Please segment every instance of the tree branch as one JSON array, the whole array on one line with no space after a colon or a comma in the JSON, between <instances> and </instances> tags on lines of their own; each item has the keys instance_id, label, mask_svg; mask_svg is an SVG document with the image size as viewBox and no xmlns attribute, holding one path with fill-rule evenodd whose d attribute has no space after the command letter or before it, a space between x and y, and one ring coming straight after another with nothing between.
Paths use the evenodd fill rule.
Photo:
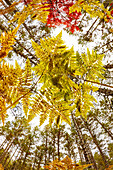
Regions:
<instances>
[{"instance_id":1,"label":"tree branch","mask_svg":"<svg viewBox=\"0 0 113 170\"><path fill-rule=\"evenodd\" d=\"M102 93L106 95L104 96L113 96L113 90L111 90L103 88L99 88L99 90L97 91L100 95Z\"/></svg>"},{"instance_id":2,"label":"tree branch","mask_svg":"<svg viewBox=\"0 0 113 170\"><path fill-rule=\"evenodd\" d=\"M104 65L104 68L108 69L112 69L113 68L113 64L106 64L108 65Z\"/></svg>"},{"instance_id":3,"label":"tree branch","mask_svg":"<svg viewBox=\"0 0 113 170\"><path fill-rule=\"evenodd\" d=\"M93 81L87 80L83 80L89 82L103 86L111 88L113 88L113 86L112 86L105 84Z\"/></svg>"}]
</instances>

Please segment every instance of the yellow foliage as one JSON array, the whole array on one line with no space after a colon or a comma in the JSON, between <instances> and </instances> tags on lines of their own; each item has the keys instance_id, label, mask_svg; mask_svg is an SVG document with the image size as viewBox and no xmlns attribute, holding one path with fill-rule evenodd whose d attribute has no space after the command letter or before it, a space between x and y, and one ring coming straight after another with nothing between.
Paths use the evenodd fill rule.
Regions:
<instances>
[{"instance_id":1,"label":"yellow foliage","mask_svg":"<svg viewBox=\"0 0 113 170\"><path fill-rule=\"evenodd\" d=\"M17 36L15 36L17 32L19 27L17 27L12 31L8 31L8 33L5 32L1 34L0 41L1 46L0 53L0 62L2 58L6 57L10 50L12 50L12 45L14 45L15 41L15 37Z\"/></svg>"},{"instance_id":2,"label":"yellow foliage","mask_svg":"<svg viewBox=\"0 0 113 170\"><path fill-rule=\"evenodd\" d=\"M90 94L91 91L95 91L98 89L92 86L91 81L96 80L99 84L99 79L104 77L102 76L103 70L103 66L102 61L103 55L99 55L95 52L93 50L91 54L87 48L87 54L82 54L76 53L75 55L73 48L69 49L68 50L62 39L62 32L55 37L45 39L40 41L40 45L32 41L32 45L38 58L40 59L39 63L33 68L31 68L30 62L27 58L24 70L18 64L16 60L15 64L15 68L6 64L4 60L1 62L0 69L0 88L1 96L0 101L3 107L1 107L0 111L0 115L2 119L3 123L5 118L7 109L15 107L18 102L21 101L23 106L24 111L26 116L28 116L28 121L31 121L38 113L40 116L40 124L41 126L48 117L49 119L49 124L52 124L56 120L59 124L59 120L71 124L70 117L70 113L75 109L75 115L78 116L82 115L85 118L87 118L87 113L93 106L92 102L97 100ZM1 40L2 48L2 53L6 52L7 54L12 47L10 47L14 42L14 34L17 30L17 28L13 33L8 35L2 36ZM78 74L80 81L78 84L71 79L70 75L77 79ZM38 93L37 87L37 83L43 84L41 88ZM33 82L33 77L32 73L35 73L36 83ZM6 40L8 41L10 36L11 42L6 45Z\"/></svg>"},{"instance_id":3,"label":"yellow foliage","mask_svg":"<svg viewBox=\"0 0 113 170\"><path fill-rule=\"evenodd\" d=\"M0 15L3 14L3 15L7 13L13 12L15 10L15 6L19 4L21 1L17 2L15 2L8 7L7 7L4 9L0 9Z\"/></svg>"},{"instance_id":4,"label":"yellow foliage","mask_svg":"<svg viewBox=\"0 0 113 170\"><path fill-rule=\"evenodd\" d=\"M1 163L0 165L0 170L4 170L3 166L2 165Z\"/></svg>"},{"instance_id":5,"label":"yellow foliage","mask_svg":"<svg viewBox=\"0 0 113 170\"><path fill-rule=\"evenodd\" d=\"M113 29L112 28L108 30L111 32L113 32Z\"/></svg>"},{"instance_id":6,"label":"yellow foliage","mask_svg":"<svg viewBox=\"0 0 113 170\"><path fill-rule=\"evenodd\" d=\"M0 97L0 112L5 108L6 108L6 103L4 98L2 97ZM4 113L0 113L0 116L0 117L2 121L4 126L4 123L6 115L6 110Z\"/></svg>"},{"instance_id":7,"label":"yellow foliage","mask_svg":"<svg viewBox=\"0 0 113 170\"><path fill-rule=\"evenodd\" d=\"M32 41L32 45L38 58L40 58L40 63L34 67L35 74L41 76L41 78L39 82L42 83L41 91L45 95L41 97L44 97L50 104L49 109L42 104L40 107L44 109L35 109L37 113L41 112L41 125L49 116L49 123L52 124L55 119L58 120L58 116L60 116L60 120L63 121L62 120L70 124L70 114L76 107L75 115L78 116L82 115L86 120L87 117L87 113L93 106L93 101L97 102L96 101L96 100L90 93L91 91L95 91L99 89L95 87L90 83L85 82L86 81L89 80L97 80L97 82L99 82L99 78L103 78L102 73L104 73L103 68L102 59L104 55L99 55L95 52L90 53L89 49L87 49L87 56L86 54L82 54L76 53L76 56L75 54L72 47L69 51L67 48L63 43L64 43L61 38L62 34L63 33L59 33L56 37L44 39L45 40L40 40L40 45ZM74 81L69 78L70 73L75 79L79 74L79 78L83 80L83 83L76 84ZM73 73L70 71L74 69ZM86 80L84 81L84 80L84 76Z\"/></svg>"},{"instance_id":8,"label":"yellow foliage","mask_svg":"<svg viewBox=\"0 0 113 170\"><path fill-rule=\"evenodd\" d=\"M82 0L77 0L74 5L70 7L70 13L75 12L77 9L77 12L81 12L82 10L82 9L86 11L90 16L91 18L96 17L98 17L102 19L104 18L106 21L106 15L107 15L111 18L113 19L113 17L111 15L110 11L104 7L105 6L101 3L99 2L101 1L93 0L84 1Z\"/></svg>"},{"instance_id":9,"label":"yellow foliage","mask_svg":"<svg viewBox=\"0 0 113 170\"><path fill-rule=\"evenodd\" d=\"M113 170L113 165L110 165L109 167L104 170Z\"/></svg>"},{"instance_id":10,"label":"yellow foliage","mask_svg":"<svg viewBox=\"0 0 113 170\"><path fill-rule=\"evenodd\" d=\"M44 4L44 2L45 2L47 1L43 1L43 2L43 4L41 0L34 0L28 4L27 7L25 5L22 11L20 12L16 12L16 15L15 13L14 18L9 22L13 22L17 20L18 18L18 26L20 26L23 22L24 24L24 22L29 15L31 15L32 20L34 16L36 17L34 18L44 23L46 23L47 17L49 13L47 10L50 8L46 6L49 4Z\"/></svg>"},{"instance_id":11,"label":"yellow foliage","mask_svg":"<svg viewBox=\"0 0 113 170\"><path fill-rule=\"evenodd\" d=\"M26 70L21 69L21 68L18 64L16 60L15 64L15 68L11 65L10 67L4 60L0 66L0 101L0 116L2 120L2 121L4 125L4 120L6 116L6 110L11 107L15 107L17 103L21 100L21 95L23 99L22 104L23 102L23 108L26 115L28 114L26 113L28 109L29 103L29 98L31 94L28 88L26 87L31 85L32 77L31 75L29 62L27 59L26 64ZM26 98L25 96L26 93Z\"/></svg>"},{"instance_id":12,"label":"yellow foliage","mask_svg":"<svg viewBox=\"0 0 113 170\"><path fill-rule=\"evenodd\" d=\"M50 164L43 167L50 170L56 170L56 168L59 170L83 170L83 169L88 167L92 165L93 164L89 164L83 165L75 164L71 159L71 157L70 159L67 155L63 160L60 161L57 159L50 163L48 163Z\"/></svg>"}]
</instances>

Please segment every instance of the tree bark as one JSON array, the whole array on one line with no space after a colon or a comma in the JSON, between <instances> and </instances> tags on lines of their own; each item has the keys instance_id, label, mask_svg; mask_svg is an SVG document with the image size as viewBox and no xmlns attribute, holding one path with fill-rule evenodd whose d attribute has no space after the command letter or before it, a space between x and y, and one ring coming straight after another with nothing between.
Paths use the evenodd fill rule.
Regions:
<instances>
[{"instance_id":1,"label":"tree bark","mask_svg":"<svg viewBox=\"0 0 113 170\"><path fill-rule=\"evenodd\" d=\"M83 139L82 132L81 132L76 120L73 115L73 113L71 113L72 120L76 129L77 134L79 138L81 147L82 147L83 153L87 164L91 163L90 162L87 151L86 146L86 145Z\"/></svg>"},{"instance_id":2,"label":"tree bark","mask_svg":"<svg viewBox=\"0 0 113 170\"><path fill-rule=\"evenodd\" d=\"M93 134L90 126L86 120L82 117L82 119L84 122L89 132L92 137L93 141L97 147L102 157L103 161L105 165L105 167L108 167L109 165L102 150L100 147L100 146L97 140L96 135Z\"/></svg>"},{"instance_id":3,"label":"tree bark","mask_svg":"<svg viewBox=\"0 0 113 170\"><path fill-rule=\"evenodd\" d=\"M7 139L5 139L0 146L0 149L2 149L7 142Z\"/></svg>"},{"instance_id":4,"label":"tree bark","mask_svg":"<svg viewBox=\"0 0 113 170\"><path fill-rule=\"evenodd\" d=\"M0 158L0 162L2 162L8 152L8 151L11 147L13 143L14 140L10 142L9 143L6 148L4 152L1 154Z\"/></svg>"},{"instance_id":5,"label":"tree bark","mask_svg":"<svg viewBox=\"0 0 113 170\"><path fill-rule=\"evenodd\" d=\"M60 162L60 127L58 130L58 142L57 140L58 148L58 159Z\"/></svg>"},{"instance_id":6,"label":"tree bark","mask_svg":"<svg viewBox=\"0 0 113 170\"><path fill-rule=\"evenodd\" d=\"M83 155L81 150L80 145L77 139L77 136L76 138L76 142L78 149L78 151L81 163L83 166L84 160Z\"/></svg>"},{"instance_id":7,"label":"tree bark","mask_svg":"<svg viewBox=\"0 0 113 170\"><path fill-rule=\"evenodd\" d=\"M87 147L89 154L89 158L90 156L91 163L93 163L93 166L95 170L98 170L96 163L96 162L93 155L90 147L88 143L87 142Z\"/></svg>"},{"instance_id":8,"label":"tree bark","mask_svg":"<svg viewBox=\"0 0 113 170\"><path fill-rule=\"evenodd\" d=\"M104 94L106 96L113 96L113 90L103 88L99 88L97 92L100 94Z\"/></svg>"},{"instance_id":9,"label":"tree bark","mask_svg":"<svg viewBox=\"0 0 113 170\"><path fill-rule=\"evenodd\" d=\"M113 64L106 64L108 65L104 65L104 68L108 69L112 69L113 68ZM113 41L113 40L112 39L112 41Z\"/></svg>"},{"instance_id":10,"label":"tree bark","mask_svg":"<svg viewBox=\"0 0 113 170\"><path fill-rule=\"evenodd\" d=\"M55 137L54 135L53 144L53 162L55 159Z\"/></svg>"},{"instance_id":11,"label":"tree bark","mask_svg":"<svg viewBox=\"0 0 113 170\"><path fill-rule=\"evenodd\" d=\"M45 148L45 161L44 165L48 164L47 163L47 144L48 140L47 136L47 132L46 131L46 135ZM46 170L46 168L44 169Z\"/></svg>"},{"instance_id":12,"label":"tree bark","mask_svg":"<svg viewBox=\"0 0 113 170\"><path fill-rule=\"evenodd\" d=\"M30 137L30 142L25 155L21 169L22 170L23 170L24 166L26 162L26 159L29 154L29 152L31 144L31 139Z\"/></svg>"},{"instance_id":13,"label":"tree bark","mask_svg":"<svg viewBox=\"0 0 113 170\"><path fill-rule=\"evenodd\" d=\"M37 149L35 152L35 156L33 166L33 170L35 169L36 158L37 154Z\"/></svg>"},{"instance_id":14,"label":"tree bark","mask_svg":"<svg viewBox=\"0 0 113 170\"><path fill-rule=\"evenodd\" d=\"M15 154L18 148L18 146L17 146L13 154L10 158L7 164L4 164L4 168L8 167L8 166Z\"/></svg>"},{"instance_id":15,"label":"tree bark","mask_svg":"<svg viewBox=\"0 0 113 170\"><path fill-rule=\"evenodd\" d=\"M108 132L108 134L111 138L113 141L113 136L112 132L107 129L104 125L104 124L99 121L95 115L94 118L102 127L105 131L107 134Z\"/></svg>"}]
</instances>

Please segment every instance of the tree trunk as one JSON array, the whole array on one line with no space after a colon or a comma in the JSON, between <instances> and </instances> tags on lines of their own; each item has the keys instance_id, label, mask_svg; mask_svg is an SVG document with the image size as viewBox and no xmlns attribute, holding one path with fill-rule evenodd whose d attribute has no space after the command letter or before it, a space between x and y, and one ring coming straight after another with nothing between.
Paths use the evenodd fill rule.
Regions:
<instances>
[{"instance_id":1,"label":"tree trunk","mask_svg":"<svg viewBox=\"0 0 113 170\"><path fill-rule=\"evenodd\" d=\"M41 164L42 156L40 156L38 164L38 166L37 170L41 170L40 169Z\"/></svg>"},{"instance_id":2,"label":"tree trunk","mask_svg":"<svg viewBox=\"0 0 113 170\"><path fill-rule=\"evenodd\" d=\"M4 158L2 163L3 165L3 166L7 163L7 159L11 158L10 157L10 153L12 152L11 148L15 146L12 145L10 148L9 152L7 152Z\"/></svg>"},{"instance_id":3,"label":"tree trunk","mask_svg":"<svg viewBox=\"0 0 113 170\"><path fill-rule=\"evenodd\" d=\"M83 155L81 150L80 145L78 142L77 137L76 138L76 142L78 149L79 156L81 161L82 166L84 161Z\"/></svg>"},{"instance_id":4,"label":"tree trunk","mask_svg":"<svg viewBox=\"0 0 113 170\"><path fill-rule=\"evenodd\" d=\"M7 143L7 145L2 153L1 152L0 159L1 157L5 151L6 151L10 144L11 140Z\"/></svg>"},{"instance_id":5,"label":"tree trunk","mask_svg":"<svg viewBox=\"0 0 113 170\"><path fill-rule=\"evenodd\" d=\"M5 139L0 146L0 149L2 149L7 142L7 139Z\"/></svg>"},{"instance_id":6,"label":"tree trunk","mask_svg":"<svg viewBox=\"0 0 113 170\"><path fill-rule=\"evenodd\" d=\"M69 138L67 134L67 139L66 139L68 144L67 148L68 152L68 155L71 159L71 152L69 139Z\"/></svg>"},{"instance_id":7,"label":"tree trunk","mask_svg":"<svg viewBox=\"0 0 113 170\"><path fill-rule=\"evenodd\" d=\"M46 132L46 136L45 147L45 161L44 165L48 164L47 163L47 145L48 139L47 138L47 134ZM44 169L46 170L46 168Z\"/></svg>"},{"instance_id":8,"label":"tree trunk","mask_svg":"<svg viewBox=\"0 0 113 170\"><path fill-rule=\"evenodd\" d=\"M20 155L18 159L18 161L15 165L13 169L10 170L17 170L19 165L20 168L20 161L24 152L24 148L22 148ZM18 158L14 159L17 160L17 159ZM18 156L17 155L17 157L18 157Z\"/></svg>"},{"instance_id":9,"label":"tree trunk","mask_svg":"<svg viewBox=\"0 0 113 170\"><path fill-rule=\"evenodd\" d=\"M36 149L35 156L33 166L33 170L35 169L36 158L37 154L37 150Z\"/></svg>"},{"instance_id":10,"label":"tree trunk","mask_svg":"<svg viewBox=\"0 0 113 170\"><path fill-rule=\"evenodd\" d=\"M113 136L112 132L107 129L104 125L104 124L99 121L95 115L94 118L102 127L105 131L107 134L108 132L108 134L111 138L113 141Z\"/></svg>"},{"instance_id":11,"label":"tree trunk","mask_svg":"<svg viewBox=\"0 0 113 170\"><path fill-rule=\"evenodd\" d=\"M98 170L96 163L96 162L93 155L90 147L88 143L87 144L87 150L88 148L89 155L91 162L92 163L95 170Z\"/></svg>"},{"instance_id":12,"label":"tree trunk","mask_svg":"<svg viewBox=\"0 0 113 170\"><path fill-rule=\"evenodd\" d=\"M86 162L88 165L90 162L87 151L86 146L86 145L83 139L82 132L81 132L76 120L73 115L73 113L71 113L72 120L76 129L76 131L80 141L80 144L82 148Z\"/></svg>"},{"instance_id":13,"label":"tree trunk","mask_svg":"<svg viewBox=\"0 0 113 170\"><path fill-rule=\"evenodd\" d=\"M55 159L55 137L54 135L53 146L53 162Z\"/></svg>"},{"instance_id":14,"label":"tree trunk","mask_svg":"<svg viewBox=\"0 0 113 170\"><path fill-rule=\"evenodd\" d=\"M8 152L8 151L11 147L13 143L14 139L13 141L9 142L6 148L5 147L5 151L1 154L0 158L0 162L2 162Z\"/></svg>"},{"instance_id":15,"label":"tree trunk","mask_svg":"<svg viewBox=\"0 0 113 170\"><path fill-rule=\"evenodd\" d=\"M82 117L82 119L84 122L86 126L89 131L90 135L91 134L93 141L97 147L102 157L103 161L105 165L105 167L108 167L109 166L107 161L101 148L100 147L95 134L94 136L91 129L91 128L87 121Z\"/></svg>"},{"instance_id":16,"label":"tree trunk","mask_svg":"<svg viewBox=\"0 0 113 170\"><path fill-rule=\"evenodd\" d=\"M51 152L49 149L48 154L48 162L50 162Z\"/></svg>"},{"instance_id":17,"label":"tree trunk","mask_svg":"<svg viewBox=\"0 0 113 170\"><path fill-rule=\"evenodd\" d=\"M16 152L18 148L18 146L17 146L13 154L10 158L7 164L4 164L4 168L8 167L9 164Z\"/></svg>"},{"instance_id":18,"label":"tree trunk","mask_svg":"<svg viewBox=\"0 0 113 170\"><path fill-rule=\"evenodd\" d=\"M31 140L30 138L30 142L25 155L22 165L21 170L23 170L24 166L26 162L26 159L29 154L29 152L31 144Z\"/></svg>"},{"instance_id":19,"label":"tree trunk","mask_svg":"<svg viewBox=\"0 0 113 170\"><path fill-rule=\"evenodd\" d=\"M58 130L58 143L57 141L58 149L58 159L60 162L60 127Z\"/></svg>"}]
</instances>

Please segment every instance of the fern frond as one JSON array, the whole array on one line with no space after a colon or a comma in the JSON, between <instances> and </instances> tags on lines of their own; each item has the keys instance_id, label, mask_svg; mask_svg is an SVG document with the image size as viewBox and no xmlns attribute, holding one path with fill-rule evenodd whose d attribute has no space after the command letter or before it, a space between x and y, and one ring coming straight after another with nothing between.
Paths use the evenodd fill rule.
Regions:
<instances>
[{"instance_id":1,"label":"fern frond","mask_svg":"<svg viewBox=\"0 0 113 170\"><path fill-rule=\"evenodd\" d=\"M77 2L76 0L74 5L70 7L70 13L75 12L77 9L77 12L81 12L82 10L82 9L86 11L90 16L91 18L96 17L98 17L102 19L106 20L106 13L109 17L110 16L111 19L113 19L112 15L111 15L109 10L105 8L103 4L96 0L90 0L86 1L78 0Z\"/></svg>"},{"instance_id":2,"label":"fern frond","mask_svg":"<svg viewBox=\"0 0 113 170\"><path fill-rule=\"evenodd\" d=\"M42 2L41 0L37 1L38 0L35 0L31 2L27 5L27 8L25 5L22 11L20 12L16 12L16 15L15 13L14 18L9 22L13 22L17 20L18 18L18 26L19 26L25 22L26 18L30 15L32 16L30 17L37 16L34 18L44 23L46 23L47 17L49 13L48 8L49 10L49 5L47 8L47 4L43 3Z\"/></svg>"},{"instance_id":3,"label":"fern frond","mask_svg":"<svg viewBox=\"0 0 113 170\"><path fill-rule=\"evenodd\" d=\"M43 167L50 170L55 170L57 168L59 170L83 170L83 169L88 167L92 165L93 164L89 164L83 165L75 164L72 159L67 156L62 160L60 161L57 159L50 163L48 163L50 164Z\"/></svg>"},{"instance_id":4,"label":"fern frond","mask_svg":"<svg viewBox=\"0 0 113 170\"><path fill-rule=\"evenodd\" d=\"M0 41L1 46L0 53L0 60L5 57L6 57L10 50L12 50L12 45L14 45L15 41L16 34L18 30L19 27L17 27L12 31L8 31L8 33L5 32L1 34Z\"/></svg>"},{"instance_id":5,"label":"fern frond","mask_svg":"<svg viewBox=\"0 0 113 170\"><path fill-rule=\"evenodd\" d=\"M91 90L94 89L91 83L87 83L85 82L85 78L86 78L91 80L96 79L98 82L101 77L103 72L103 65L102 63L103 55L99 55L95 52L90 53L89 49L87 49L87 56L85 53L80 55L78 52L75 54L72 47L69 51L68 50L61 39L62 33L61 33L54 37L42 40L41 41L40 45L32 41L32 45L34 49L36 54L40 61L41 62L32 69L35 71L36 75L40 76L41 75L43 70L44 70L43 75L40 80L40 83L42 83L41 91L49 102L50 103L51 103L49 112L49 122L53 123L54 120L58 118L59 114L62 122L62 120L70 124L70 114L74 109L75 111L75 115L78 116L82 115L85 118L87 118L87 113L93 106L92 102L93 104L94 100L96 102L95 98L91 95L90 94ZM78 83L78 84L73 81L79 74ZM47 109L46 110L42 116L42 118L45 113L45 117L46 119L48 117L46 114L48 114ZM74 78L73 79L69 78L72 76ZM54 112L52 108L52 106L54 108ZM39 111L43 112L43 110Z\"/></svg>"},{"instance_id":6,"label":"fern frond","mask_svg":"<svg viewBox=\"0 0 113 170\"><path fill-rule=\"evenodd\" d=\"M21 1L17 2L15 2L10 5L11 6L4 8L6 9L0 9L0 15L3 15L7 13L13 12L15 10L15 6L19 4Z\"/></svg>"},{"instance_id":7,"label":"fern frond","mask_svg":"<svg viewBox=\"0 0 113 170\"><path fill-rule=\"evenodd\" d=\"M4 98L0 97L0 111L1 112L1 110L2 110L6 108L6 103ZM4 126L4 122L6 117L6 111L3 113L1 113L0 114L0 117L3 123Z\"/></svg>"},{"instance_id":8,"label":"fern frond","mask_svg":"<svg viewBox=\"0 0 113 170\"><path fill-rule=\"evenodd\" d=\"M4 108L1 108L0 113L2 116L5 113L8 108L12 108L16 106L18 102L22 99L23 109L26 115L27 115L28 110L30 103L31 89L30 89L32 85L32 75L31 66L28 60L26 62L25 70L21 69L21 68L17 62L16 60L15 63L15 67L11 65L11 66L3 61L1 65L0 66L0 95L5 101L9 106L5 107L3 104Z\"/></svg>"}]
</instances>

